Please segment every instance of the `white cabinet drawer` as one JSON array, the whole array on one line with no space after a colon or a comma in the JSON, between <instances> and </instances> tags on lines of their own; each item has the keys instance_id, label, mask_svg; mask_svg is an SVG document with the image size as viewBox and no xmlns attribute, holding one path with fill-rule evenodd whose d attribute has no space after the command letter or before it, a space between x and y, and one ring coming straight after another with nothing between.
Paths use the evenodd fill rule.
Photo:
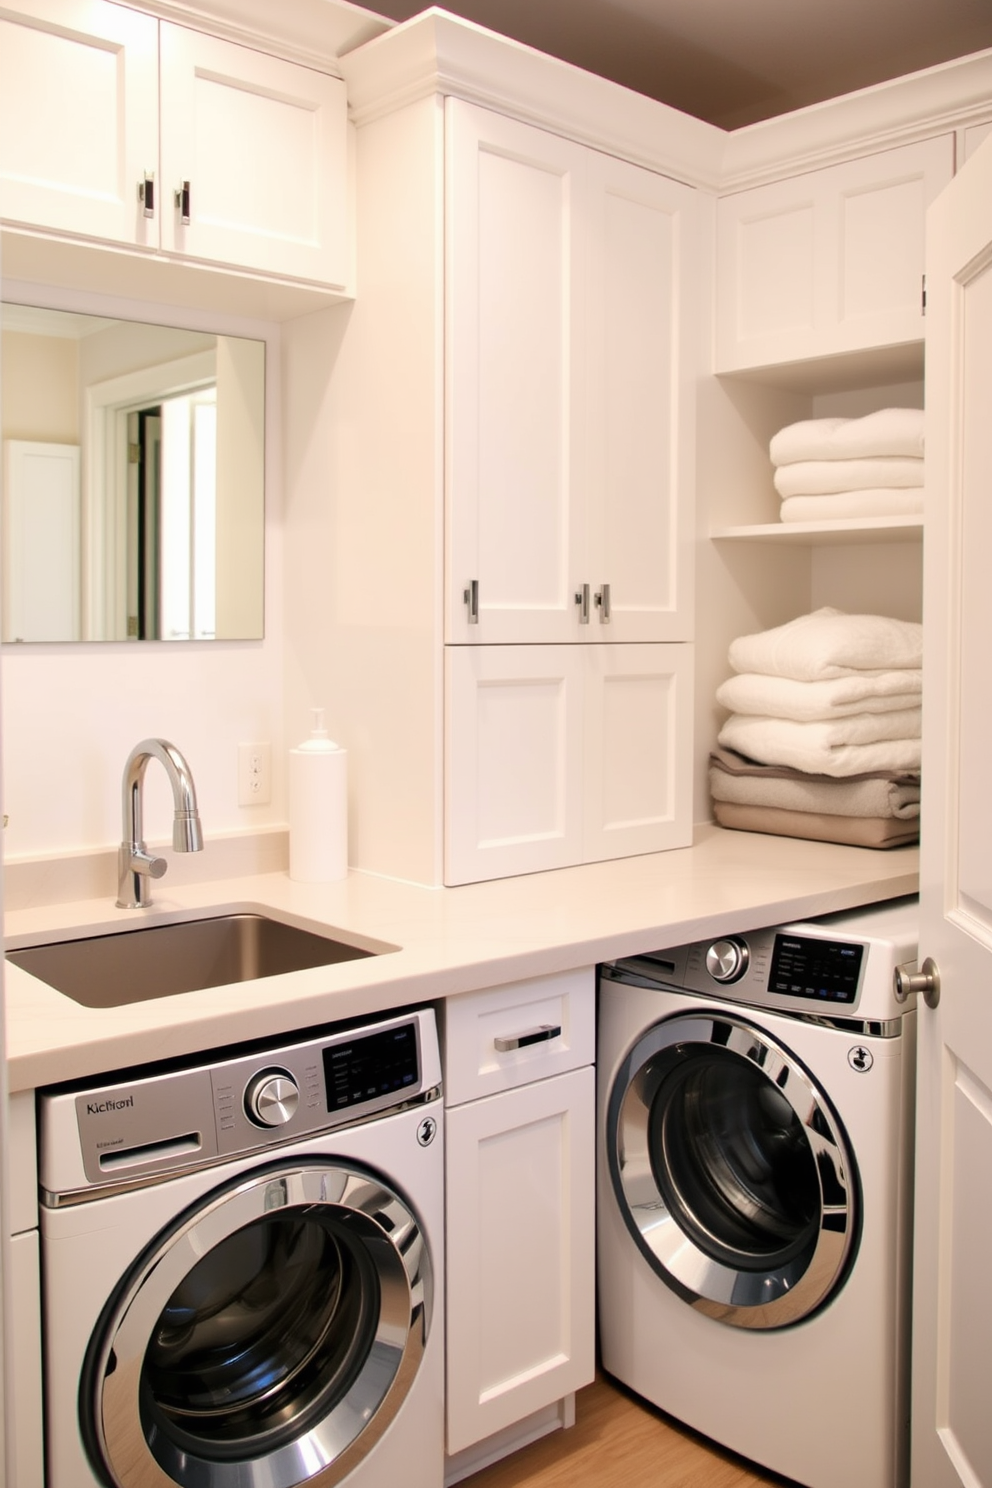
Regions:
<instances>
[{"instance_id":1,"label":"white cabinet drawer","mask_svg":"<svg viewBox=\"0 0 992 1488\"><path fill-rule=\"evenodd\" d=\"M444 1093L446 1106L457 1105L593 1063L595 1048L595 975L593 967L491 988L447 999L443 1016L444 1044Z\"/></svg>"}]
</instances>

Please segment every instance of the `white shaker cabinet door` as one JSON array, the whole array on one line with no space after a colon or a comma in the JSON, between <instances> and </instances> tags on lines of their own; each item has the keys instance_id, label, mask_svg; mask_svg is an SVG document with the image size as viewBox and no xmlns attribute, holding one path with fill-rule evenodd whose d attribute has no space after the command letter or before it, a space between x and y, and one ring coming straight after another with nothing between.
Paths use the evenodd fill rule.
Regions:
<instances>
[{"instance_id":1,"label":"white shaker cabinet door","mask_svg":"<svg viewBox=\"0 0 992 1488\"><path fill-rule=\"evenodd\" d=\"M24 0L0 13L0 216L2 220L82 236L153 247L158 245L158 202L151 201L148 216L138 192L146 177L157 187L158 141L158 22L152 17L102 0Z\"/></svg>"},{"instance_id":2,"label":"white shaker cabinet door","mask_svg":"<svg viewBox=\"0 0 992 1488\"><path fill-rule=\"evenodd\" d=\"M446 647L445 832L445 884L452 885L565 866L582 861L583 677L583 647L559 646Z\"/></svg>"},{"instance_id":3,"label":"white shaker cabinet door","mask_svg":"<svg viewBox=\"0 0 992 1488\"><path fill-rule=\"evenodd\" d=\"M584 467L588 484L588 543L583 575L592 585L588 639L601 642L691 640L693 619L694 372L699 334L695 219L697 196L692 188L601 153L588 152L588 253L586 406Z\"/></svg>"},{"instance_id":4,"label":"white shaker cabinet door","mask_svg":"<svg viewBox=\"0 0 992 1488\"><path fill-rule=\"evenodd\" d=\"M954 142L949 134L724 197L717 209L717 372L722 372L920 341L924 333L922 293L926 209L953 174Z\"/></svg>"},{"instance_id":5,"label":"white shaker cabinet door","mask_svg":"<svg viewBox=\"0 0 992 1488\"><path fill-rule=\"evenodd\" d=\"M163 21L161 28L162 84L162 248L167 251L269 274L345 287L351 278L351 247L348 234L346 89L343 80Z\"/></svg>"},{"instance_id":6,"label":"white shaker cabinet door","mask_svg":"<svg viewBox=\"0 0 992 1488\"><path fill-rule=\"evenodd\" d=\"M551 642L580 639L575 596L585 544L582 459L583 283L581 207L587 151L575 143L458 100L446 100L446 374L448 569L447 638L463 642Z\"/></svg>"},{"instance_id":7,"label":"white shaker cabinet door","mask_svg":"<svg viewBox=\"0 0 992 1488\"><path fill-rule=\"evenodd\" d=\"M584 646L584 745L583 860L592 861L689 846L692 841L692 736L694 647L690 644Z\"/></svg>"},{"instance_id":8,"label":"white shaker cabinet door","mask_svg":"<svg viewBox=\"0 0 992 1488\"><path fill-rule=\"evenodd\" d=\"M580 1069L446 1111L447 1219L447 1451L453 1455L577 1390L592 1380L594 1372L594 1069Z\"/></svg>"}]
</instances>

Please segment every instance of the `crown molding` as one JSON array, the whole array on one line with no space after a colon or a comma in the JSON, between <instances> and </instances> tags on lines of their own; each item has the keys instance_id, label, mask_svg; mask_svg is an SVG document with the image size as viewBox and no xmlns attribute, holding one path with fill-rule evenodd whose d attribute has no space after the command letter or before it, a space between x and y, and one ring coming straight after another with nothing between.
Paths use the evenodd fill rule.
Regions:
<instances>
[{"instance_id":1,"label":"crown molding","mask_svg":"<svg viewBox=\"0 0 992 1488\"><path fill-rule=\"evenodd\" d=\"M992 118L992 53L989 49L727 133L723 156L721 190L725 194L954 131Z\"/></svg>"},{"instance_id":2,"label":"crown molding","mask_svg":"<svg viewBox=\"0 0 992 1488\"><path fill-rule=\"evenodd\" d=\"M159 18L244 45L341 77L336 60L341 52L349 51L392 28L395 23L346 0L258 0L136 0L140 9Z\"/></svg>"},{"instance_id":3,"label":"crown molding","mask_svg":"<svg viewBox=\"0 0 992 1488\"><path fill-rule=\"evenodd\" d=\"M455 96L538 126L696 186L714 190L718 184L725 131L434 7L340 57L338 64L348 87L351 118L360 126L422 98L439 93Z\"/></svg>"}]
</instances>

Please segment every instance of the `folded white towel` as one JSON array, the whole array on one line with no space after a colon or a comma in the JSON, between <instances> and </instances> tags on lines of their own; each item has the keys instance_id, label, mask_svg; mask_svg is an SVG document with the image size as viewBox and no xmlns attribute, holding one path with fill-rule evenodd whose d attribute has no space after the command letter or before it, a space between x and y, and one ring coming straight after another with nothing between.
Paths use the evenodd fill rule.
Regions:
<instances>
[{"instance_id":1,"label":"folded white towel","mask_svg":"<svg viewBox=\"0 0 992 1488\"><path fill-rule=\"evenodd\" d=\"M924 461L918 458L904 457L874 457L861 459L804 461L777 467L772 478L780 496L819 495L866 489L920 487L924 485Z\"/></svg>"},{"instance_id":2,"label":"folded white towel","mask_svg":"<svg viewBox=\"0 0 992 1488\"><path fill-rule=\"evenodd\" d=\"M904 668L873 676L857 675L822 681L798 681L788 678L751 673L737 674L721 684L716 691L716 700L731 712L799 721L825 721L855 714L892 712L919 707L922 688L922 671Z\"/></svg>"},{"instance_id":3,"label":"folded white towel","mask_svg":"<svg viewBox=\"0 0 992 1488\"><path fill-rule=\"evenodd\" d=\"M889 456L922 456L924 452L924 413L919 409L889 408L858 418L824 418L801 421L782 428L770 441L770 454L773 464L778 465L801 461Z\"/></svg>"},{"instance_id":4,"label":"folded white towel","mask_svg":"<svg viewBox=\"0 0 992 1488\"><path fill-rule=\"evenodd\" d=\"M827 606L775 628L736 639L729 648L729 663L736 672L754 672L809 681L843 677L855 672L881 672L906 668L919 669L922 664L922 624L873 615L851 615Z\"/></svg>"},{"instance_id":5,"label":"folded white towel","mask_svg":"<svg viewBox=\"0 0 992 1488\"><path fill-rule=\"evenodd\" d=\"M841 777L876 770L918 771L921 761L920 725L922 709L911 709L889 714L861 715L831 723L808 723L732 714L720 731L717 743L762 763L787 766L809 773ZM887 722L900 731L888 734L882 729L873 733L873 727Z\"/></svg>"},{"instance_id":6,"label":"folded white towel","mask_svg":"<svg viewBox=\"0 0 992 1488\"><path fill-rule=\"evenodd\" d=\"M780 519L785 522L838 520L874 516L908 516L922 513L924 505L924 494L921 487L907 488L886 488L817 495L787 497L781 502Z\"/></svg>"}]
</instances>

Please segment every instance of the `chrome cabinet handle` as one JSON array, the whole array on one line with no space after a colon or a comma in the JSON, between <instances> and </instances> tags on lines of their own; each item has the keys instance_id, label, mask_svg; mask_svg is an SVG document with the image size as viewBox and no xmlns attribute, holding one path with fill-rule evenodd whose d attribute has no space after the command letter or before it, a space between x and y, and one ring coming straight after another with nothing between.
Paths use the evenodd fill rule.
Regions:
<instances>
[{"instance_id":1,"label":"chrome cabinet handle","mask_svg":"<svg viewBox=\"0 0 992 1488\"><path fill-rule=\"evenodd\" d=\"M600 591L594 596L596 605L600 608L600 621L604 624L610 623L611 615L611 585L604 582Z\"/></svg>"},{"instance_id":2,"label":"chrome cabinet handle","mask_svg":"<svg viewBox=\"0 0 992 1488\"><path fill-rule=\"evenodd\" d=\"M155 213L155 198L154 173L146 173L138 187L138 197L143 206L143 215L147 218L153 218Z\"/></svg>"},{"instance_id":3,"label":"chrome cabinet handle","mask_svg":"<svg viewBox=\"0 0 992 1488\"><path fill-rule=\"evenodd\" d=\"M561 1035L562 1030L560 1025L541 1025L516 1035L494 1037L494 1047L499 1053L508 1052L534 1044L549 1041Z\"/></svg>"},{"instance_id":4,"label":"chrome cabinet handle","mask_svg":"<svg viewBox=\"0 0 992 1488\"><path fill-rule=\"evenodd\" d=\"M190 225L191 218L190 209L190 202L191 196L189 180L184 180L175 193L175 205L180 215L180 221L182 225Z\"/></svg>"},{"instance_id":5,"label":"chrome cabinet handle","mask_svg":"<svg viewBox=\"0 0 992 1488\"><path fill-rule=\"evenodd\" d=\"M581 585L580 589L576 592L574 597L576 605L580 606L579 624L588 624L590 617L590 585L586 583Z\"/></svg>"},{"instance_id":6,"label":"chrome cabinet handle","mask_svg":"<svg viewBox=\"0 0 992 1488\"><path fill-rule=\"evenodd\" d=\"M477 579L472 579L467 587L463 592L463 599L468 608L468 624L479 624L479 583Z\"/></svg>"}]
</instances>

